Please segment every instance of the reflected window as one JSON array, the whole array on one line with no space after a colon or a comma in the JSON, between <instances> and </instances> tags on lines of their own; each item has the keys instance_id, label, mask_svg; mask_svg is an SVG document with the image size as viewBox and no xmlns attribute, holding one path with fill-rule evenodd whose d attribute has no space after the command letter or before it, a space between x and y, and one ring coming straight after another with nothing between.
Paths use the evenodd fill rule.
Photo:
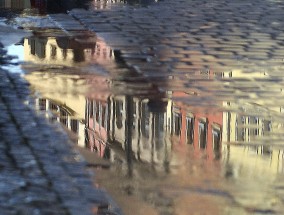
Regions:
<instances>
[{"instance_id":1,"label":"reflected window","mask_svg":"<svg viewBox=\"0 0 284 215\"><path fill-rule=\"evenodd\" d=\"M61 109L60 112L60 122L65 125L67 125L67 118L68 114L65 110Z\"/></svg>"},{"instance_id":2,"label":"reflected window","mask_svg":"<svg viewBox=\"0 0 284 215\"><path fill-rule=\"evenodd\" d=\"M181 122L182 124L181 114L179 113L174 113L174 118L173 116L174 124L174 134L178 136L180 135L181 131Z\"/></svg>"},{"instance_id":3,"label":"reflected window","mask_svg":"<svg viewBox=\"0 0 284 215\"><path fill-rule=\"evenodd\" d=\"M147 104L143 103L142 102L141 119L141 132L143 136L144 137L149 138L149 121L150 115Z\"/></svg>"},{"instance_id":4,"label":"reflected window","mask_svg":"<svg viewBox=\"0 0 284 215\"><path fill-rule=\"evenodd\" d=\"M186 119L186 132L187 144L193 144L194 134L194 118L192 117L187 116Z\"/></svg>"},{"instance_id":5,"label":"reflected window","mask_svg":"<svg viewBox=\"0 0 284 215\"><path fill-rule=\"evenodd\" d=\"M46 99L41 99L43 98L39 99L39 110L46 110Z\"/></svg>"},{"instance_id":6,"label":"reflected window","mask_svg":"<svg viewBox=\"0 0 284 215\"><path fill-rule=\"evenodd\" d=\"M221 141L221 129L218 127L212 129L212 134L213 138L212 139L213 143L211 144L213 144L213 148L215 156L215 158L218 158L216 159L220 158Z\"/></svg>"},{"instance_id":7,"label":"reflected window","mask_svg":"<svg viewBox=\"0 0 284 215\"><path fill-rule=\"evenodd\" d=\"M94 111L95 101L91 102L93 101L87 101L87 106L88 104L87 108L88 106L88 117L91 118L93 117L95 110Z\"/></svg>"},{"instance_id":8,"label":"reflected window","mask_svg":"<svg viewBox=\"0 0 284 215\"><path fill-rule=\"evenodd\" d=\"M198 128L199 134L199 146L201 149L205 149L207 144L207 123L204 121L199 121L199 130Z\"/></svg>"},{"instance_id":9,"label":"reflected window","mask_svg":"<svg viewBox=\"0 0 284 215\"><path fill-rule=\"evenodd\" d=\"M101 126L105 128L106 126L106 107L101 104L101 110L102 114L101 112L102 115L100 124L103 125Z\"/></svg>"},{"instance_id":10,"label":"reflected window","mask_svg":"<svg viewBox=\"0 0 284 215\"><path fill-rule=\"evenodd\" d=\"M245 139L246 134L246 130L244 126L245 126L246 120L247 119L243 116L238 116L236 122L236 140L239 141L244 141Z\"/></svg>"},{"instance_id":11,"label":"reflected window","mask_svg":"<svg viewBox=\"0 0 284 215\"><path fill-rule=\"evenodd\" d=\"M251 133L255 136L259 136L260 132L259 131L258 125L259 127L259 118L257 117L253 117L251 121L254 125L255 127L252 131Z\"/></svg>"},{"instance_id":12,"label":"reflected window","mask_svg":"<svg viewBox=\"0 0 284 215\"><path fill-rule=\"evenodd\" d=\"M51 102L50 103L50 110L55 111L53 112L57 112L58 111L58 107L55 103Z\"/></svg>"},{"instance_id":13,"label":"reflected window","mask_svg":"<svg viewBox=\"0 0 284 215\"><path fill-rule=\"evenodd\" d=\"M74 133L78 133L79 123L79 121L74 119L72 119L71 122L71 129Z\"/></svg>"},{"instance_id":14,"label":"reflected window","mask_svg":"<svg viewBox=\"0 0 284 215\"><path fill-rule=\"evenodd\" d=\"M35 55L36 49L35 40L34 39L30 39L30 43L31 53L33 55Z\"/></svg>"},{"instance_id":15,"label":"reflected window","mask_svg":"<svg viewBox=\"0 0 284 215\"><path fill-rule=\"evenodd\" d=\"M271 121L265 120L263 120L263 122L262 129L264 134L271 131Z\"/></svg>"},{"instance_id":16,"label":"reflected window","mask_svg":"<svg viewBox=\"0 0 284 215\"><path fill-rule=\"evenodd\" d=\"M42 59L46 57L46 46L45 41L38 41L38 43L35 48L36 48L36 55L40 58Z\"/></svg>"},{"instance_id":17,"label":"reflected window","mask_svg":"<svg viewBox=\"0 0 284 215\"><path fill-rule=\"evenodd\" d=\"M99 125L105 128L107 124L107 108L104 104L100 102L96 102L94 105L94 112L96 115L96 120Z\"/></svg>"},{"instance_id":18,"label":"reflected window","mask_svg":"<svg viewBox=\"0 0 284 215\"><path fill-rule=\"evenodd\" d=\"M121 101L115 101L115 106L116 112L115 110L116 125L118 129L122 128L123 124L123 102Z\"/></svg>"},{"instance_id":19,"label":"reflected window","mask_svg":"<svg viewBox=\"0 0 284 215\"><path fill-rule=\"evenodd\" d=\"M137 116L136 111L137 111L136 108L137 105L134 101L133 104L133 123L132 130L135 131L136 127L136 120L135 120ZM135 135L135 132L132 134Z\"/></svg>"},{"instance_id":20,"label":"reflected window","mask_svg":"<svg viewBox=\"0 0 284 215\"><path fill-rule=\"evenodd\" d=\"M51 57L52 59L56 59L57 51L57 47L53 45L51 45L50 50L51 48L50 53L51 51Z\"/></svg>"},{"instance_id":21,"label":"reflected window","mask_svg":"<svg viewBox=\"0 0 284 215\"><path fill-rule=\"evenodd\" d=\"M154 129L153 133L155 138L160 139L162 139L164 134L164 114L162 113L155 113L154 116L154 127L153 127Z\"/></svg>"}]
</instances>

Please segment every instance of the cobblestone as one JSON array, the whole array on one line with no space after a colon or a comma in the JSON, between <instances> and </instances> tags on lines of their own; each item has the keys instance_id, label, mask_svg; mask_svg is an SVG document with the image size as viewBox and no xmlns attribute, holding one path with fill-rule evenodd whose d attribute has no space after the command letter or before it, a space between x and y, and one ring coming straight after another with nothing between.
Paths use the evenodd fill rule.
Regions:
<instances>
[{"instance_id":1,"label":"cobblestone","mask_svg":"<svg viewBox=\"0 0 284 215\"><path fill-rule=\"evenodd\" d=\"M121 60L129 67L144 75L150 83L154 83L162 91L186 90L190 86L190 91L200 97L198 106L202 106L203 102L212 101L217 104L222 102L221 98L229 98L226 93L232 94L237 91L233 100L242 100L250 102L246 88L239 87L232 89L227 88L226 79L211 79L207 81L213 86L218 86L216 90L211 89L215 94L205 92L201 86L203 80L209 77L204 75L208 71L225 77L233 72L237 77L231 77L231 83L242 81L244 85L251 85L258 100L263 100L272 107L265 93L268 88L267 84L258 85L259 80L265 79L266 83L272 82L282 89L281 80L275 81L276 72L281 78L283 51L283 24L280 20L283 13L284 5L282 1L266 1L258 0L253 2L241 1L235 2L231 0L173 1L165 0L145 7L137 7L133 6L115 7L111 10L90 10L74 9L68 13L90 30L95 32L99 37L103 38L110 47L120 53ZM223 92L219 91L222 86L227 89ZM192 79L194 79L197 86L193 86ZM253 77L245 78L249 73ZM213 82L219 81L219 86Z\"/></svg>"}]
</instances>

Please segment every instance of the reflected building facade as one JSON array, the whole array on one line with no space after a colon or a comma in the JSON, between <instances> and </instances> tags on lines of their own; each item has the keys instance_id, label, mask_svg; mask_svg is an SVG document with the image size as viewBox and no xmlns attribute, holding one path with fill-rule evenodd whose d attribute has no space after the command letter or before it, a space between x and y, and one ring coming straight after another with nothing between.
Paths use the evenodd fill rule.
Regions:
<instances>
[{"instance_id":1,"label":"reflected building facade","mask_svg":"<svg viewBox=\"0 0 284 215\"><path fill-rule=\"evenodd\" d=\"M30 61L34 63L43 63L70 66L81 63L91 62L95 63L106 64L112 62L114 58L114 54L110 47L105 44L104 41L100 40L93 36L80 38L79 39L85 41L82 42L77 39L65 37L32 37L24 39L24 58L26 61Z\"/></svg>"},{"instance_id":2,"label":"reflected building facade","mask_svg":"<svg viewBox=\"0 0 284 215\"><path fill-rule=\"evenodd\" d=\"M236 110L234 111L224 111L223 114L223 159L235 166L245 168L254 173L265 171L272 174L284 172L283 165L283 154L284 150L280 147L274 147L274 136L276 131L276 137L279 129L283 128L283 123L281 123L277 120L272 120L270 112L271 110L275 114L281 114L281 108L277 107L266 107L264 99L259 98L254 101L254 103L248 102L240 107L240 105L236 102L223 102L223 107L227 110ZM260 69L260 71L246 73L241 70L236 70L223 74L223 78L227 78L229 79L234 78L238 79L239 78L253 78L265 80L268 76L268 74ZM244 174L239 172L236 174Z\"/></svg>"},{"instance_id":3,"label":"reflected building facade","mask_svg":"<svg viewBox=\"0 0 284 215\"><path fill-rule=\"evenodd\" d=\"M53 120L57 120L79 135L80 142L79 145L86 147L95 152L100 156L110 159L114 159L111 153L117 153L123 155L130 153L131 158L139 162L148 163L158 168L166 170L171 165L175 165L179 164L179 157L173 154L173 150L185 150L185 147L191 147L195 149L195 154L199 157L206 154L208 160L212 160L219 159L221 154L222 130L222 115L195 114L186 110L188 107L169 101L161 103L162 108L158 111L152 111L149 98L129 97L121 95L112 95L107 97L94 99L86 99L84 113L80 113L75 115L86 117L79 119L76 124L74 120L74 112L60 106L56 106L50 101L42 99L37 101L41 110L55 111L57 115ZM129 146L132 150L129 152ZM130 111L129 107L133 108Z\"/></svg>"},{"instance_id":4,"label":"reflected building facade","mask_svg":"<svg viewBox=\"0 0 284 215\"><path fill-rule=\"evenodd\" d=\"M46 110L55 114L52 119L60 122L74 132L78 134L79 138L78 144L91 150L101 157L109 159L113 161L118 159L126 164L129 162L140 162L151 166L159 171L168 171L171 166L179 165L182 154L179 152L185 152L192 148L194 157L189 159L204 159L210 162L220 159L235 165L246 163L254 164L250 168L247 164L245 168L260 169L275 172L283 172L283 167L282 160L283 150L270 148L266 148L262 145L258 146L239 146L230 144L242 141L249 144L253 137L264 135L270 132L270 126L271 122L250 116L245 117L229 112L211 113L193 112L190 107L182 103L174 102L169 99L163 105L165 107L154 111L151 109L150 100L146 98L141 98L133 96L117 95L108 94L97 98L84 99L84 108L81 108L82 113L76 114L71 106L67 107L63 105L59 105L48 99L37 99L36 103L41 110Z\"/></svg>"},{"instance_id":5,"label":"reflected building facade","mask_svg":"<svg viewBox=\"0 0 284 215\"><path fill-rule=\"evenodd\" d=\"M180 146L187 144L193 146L196 156L202 156L205 150L208 161L209 160L219 159L221 155L222 149L222 142L223 120L223 116L222 112L215 112L213 111L209 113L204 112L204 110L199 110L195 108L193 112L191 107L180 102L175 102L177 103L173 103L171 132L173 137L177 138L178 142ZM174 92L173 94L177 96L182 96L183 92Z\"/></svg>"},{"instance_id":6,"label":"reflected building facade","mask_svg":"<svg viewBox=\"0 0 284 215\"><path fill-rule=\"evenodd\" d=\"M86 76L81 75L74 76L60 73L55 75L51 73L44 74L45 78L43 84L36 76L40 73L34 72L25 76L38 91L47 87L47 94L43 93L43 98L37 99L36 104L39 109L52 114L47 116L61 123L74 132L78 134L78 145L86 147L100 156L111 160L120 159L126 163L137 162L149 164L159 170L168 171L170 166L180 165L181 156L189 156L181 154L191 148L194 153L192 159L204 159L211 162L221 158L224 160L237 159L241 162L242 156L237 157L233 155L239 155L241 151L254 152L259 155L270 156L277 167L277 171L282 171L282 159L278 156L283 150L275 150L265 146L231 146L230 143L250 143L260 137L264 137L272 131L273 125L272 121L252 114L242 114L231 111L205 111L196 107L193 109L190 105L164 97L150 98L143 96L116 94L111 93L111 81L98 75ZM70 66L86 62L109 65L114 62L115 58L113 51L102 41L94 37L88 37L82 44L82 39L75 39L63 37L44 37L38 36L24 39L25 59L32 62ZM93 85L96 92L85 97L85 94L69 95L68 91L73 92L78 80L86 85ZM172 97L189 97L183 92L171 92ZM234 109L234 103L224 102L221 106ZM215 74L208 72L199 74L209 79ZM157 95L150 88L148 95ZM223 78L229 77L235 74L224 74ZM257 112L254 107L247 106L245 110L253 109ZM245 155L248 159L252 157Z\"/></svg>"}]
</instances>

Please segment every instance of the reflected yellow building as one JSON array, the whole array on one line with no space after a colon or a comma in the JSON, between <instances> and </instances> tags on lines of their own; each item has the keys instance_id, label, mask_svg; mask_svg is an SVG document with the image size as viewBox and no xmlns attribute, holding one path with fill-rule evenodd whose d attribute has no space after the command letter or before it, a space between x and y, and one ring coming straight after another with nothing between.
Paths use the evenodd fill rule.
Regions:
<instances>
[{"instance_id":1,"label":"reflected yellow building","mask_svg":"<svg viewBox=\"0 0 284 215\"><path fill-rule=\"evenodd\" d=\"M249 89L254 87L258 89L265 86L258 82L258 80L265 80L270 78L266 67L258 67L252 66L250 71L249 64L251 62L239 62L241 68L242 64L247 68L245 69L235 69L229 72L223 73L222 78L230 80L228 87L233 86L234 88L234 83L240 82L240 85L236 84L236 92L239 85L240 89L240 103L234 102L223 102L223 108L229 111L223 111L223 141L225 144L223 145L224 159L236 166L238 166L238 170L236 174L244 174L245 170L254 174L258 174L265 171L270 174L283 173L283 149L272 147L273 143L273 133L277 131L279 128L283 128L283 124L276 121L271 115L281 115L281 108L271 104L272 100L268 97L262 97L261 93L257 94L253 91L252 93ZM279 91L275 91L275 95L281 93L281 88ZM265 92L265 88L260 90L260 92Z\"/></svg>"},{"instance_id":2,"label":"reflected yellow building","mask_svg":"<svg viewBox=\"0 0 284 215\"><path fill-rule=\"evenodd\" d=\"M104 41L93 36L73 39L75 38L61 37L35 37L25 38L24 43L24 60L39 64L47 64L69 66L75 66L81 63L90 63L107 64L113 62L114 58L114 54L111 48L106 45Z\"/></svg>"}]
</instances>

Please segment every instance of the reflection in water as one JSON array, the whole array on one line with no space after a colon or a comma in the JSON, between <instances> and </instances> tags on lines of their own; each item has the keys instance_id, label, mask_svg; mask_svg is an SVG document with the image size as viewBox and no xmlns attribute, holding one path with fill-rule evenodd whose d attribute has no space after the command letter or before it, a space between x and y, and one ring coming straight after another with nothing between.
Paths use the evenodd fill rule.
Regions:
<instances>
[{"instance_id":1,"label":"reflection in water","mask_svg":"<svg viewBox=\"0 0 284 215\"><path fill-rule=\"evenodd\" d=\"M220 107L204 107L203 103L192 106L188 100L192 99L181 90L162 93L146 79L115 63L115 54L103 41L93 35L87 35L70 38L65 36L52 37L39 34L24 40L25 60L36 64L32 66L28 65L24 66L27 72L25 76L34 90L40 93L35 103L38 109L44 111L49 119L59 122L78 135L78 145L87 148L95 154L112 162L116 169L113 178L108 178L105 183L119 184L128 196L137 196L157 208L160 214L188 214L187 212L194 209L202 211L199 207L201 203L213 209L213 214L238 214L247 214L251 211L269 211L276 204L282 206L272 184L283 174L283 147L273 144L278 134L284 126L280 121L267 114L267 110L258 105L237 103L232 101L218 101ZM106 75L100 70L98 65L103 65L115 70ZM207 79L213 78L214 74L210 72L203 74L196 74ZM227 76L224 74L220 78L225 80L241 73L235 72ZM263 192L258 187L262 187L268 192ZM220 208L215 205L228 205Z\"/></svg>"},{"instance_id":2,"label":"reflection in water","mask_svg":"<svg viewBox=\"0 0 284 215\"><path fill-rule=\"evenodd\" d=\"M36 10L34 11L40 14L43 15L47 13L65 13L65 12L74 8L87 8L87 4L92 1L90 0L0 0L0 8L3 8L17 10L23 10L26 12L29 10Z\"/></svg>"},{"instance_id":3,"label":"reflection in water","mask_svg":"<svg viewBox=\"0 0 284 215\"><path fill-rule=\"evenodd\" d=\"M196 150L195 152L197 156L202 156L205 149L207 159L219 159L221 151L221 143L222 113L216 114L196 114L183 110L172 101L168 100L165 111L157 112L151 112L149 106L149 99L129 96L116 96L112 95L103 100L86 99L84 113L76 114L72 107L68 107L49 99L39 98L36 102L38 109L52 113L50 116L52 120L56 120L60 122L71 130L79 135L80 145L84 146L93 151L97 152L99 156L112 159L110 148L114 147L113 154L117 150L125 151L127 158L151 164L152 167L160 167L168 169L168 164L177 164L175 160L170 161L171 155L173 150L189 146L193 146ZM86 116L82 119L76 119L75 115L80 116ZM160 105L166 105L162 101Z\"/></svg>"},{"instance_id":4,"label":"reflection in water","mask_svg":"<svg viewBox=\"0 0 284 215\"><path fill-rule=\"evenodd\" d=\"M75 117L75 112L63 105L60 105L49 99L37 99L38 109L52 111L51 119L59 121L79 136L78 144L88 148L99 156L108 159L114 163L119 162L124 166L123 170L126 175L137 180L137 170L141 175L149 174L154 176L158 173L164 175L162 173L180 176L181 186L188 183L182 181L191 176L194 181L196 172L202 179L204 174L194 168L202 168L203 164L199 164L199 160L211 163L209 168L215 169L216 161L222 158L224 162L224 175L229 181L233 178L236 188L228 188L238 203L242 205L253 205L257 208L264 198L260 190L254 190L260 185L270 187L279 173L283 173L283 150L270 148L263 146L249 146L222 145L222 137L230 124L232 130L237 130L237 125L232 117L230 122L225 116L232 115L236 113L226 113L206 114L190 112L188 107L167 99L166 110L152 112L149 106L150 99L130 96L116 95L111 95L105 99L98 99L86 98L84 113L78 114L86 117L79 119ZM152 170L146 171L139 165L145 165ZM189 170L194 169L191 174L181 172ZM211 176L206 175L204 180L210 180ZM225 187L228 182L223 181L223 190ZM256 130L249 130L255 136ZM250 200L252 196L256 198L255 202ZM247 190L251 190L251 195L247 195ZM252 185L251 177L256 180ZM238 114L235 118L242 118ZM238 138L238 131L234 135ZM205 172L211 172L206 168Z\"/></svg>"},{"instance_id":5,"label":"reflection in water","mask_svg":"<svg viewBox=\"0 0 284 215\"><path fill-rule=\"evenodd\" d=\"M10 0L0 0L0 8L11 9L16 10L33 9L37 10L39 14L44 14L46 13L47 1L47 0Z\"/></svg>"},{"instance_id":6,"label":"reflection in water","mask_svg":"<svg viewBox=\"0 0 284 215\"><path fill-rule=\"evenodd\" d=\"M31 62L36 63L42 64L43 63L59 65L71 66L77 63L89 61L90 62L94 62L102 64L106 64L112 60L114 55L112 51L109 47L107 47L103 41L96 40L95 36L83 36L75 39L66 37L42 37L36 36L34 37L27 38L24 40L25 54L24 59Z\"/></svg>"},{"instance_id":7,"label":"reflection in water","mask_svg":"<svg viewBox=\"0 0 284 215\"><path fill-rule=\"evenodd\" d=\"M158 0L94 0L90 2L90 8L95 9L110 9L113 7L111 6L116 6L118 4L126 4L140 6L146 6L152 4L156 2L158 2Z\"/></svg>"},{"instance_id":8,"label":"reflection in water","mask_svg":"<svg viewBox=\"0 0 284 215\"><path fill-rule=\"evenodd\" d=\"M90 8L97 9L110 9L112 5L121 4L140 5L145 6L158 1L156 0L0 0L0 8L11 9L16 11L20 11L24 10L26 12L24 13L33 11L33 13L37 13L42 15L56 13L65 13L75 8L82 8L86 9Z\"/></svg>"}]
</instances>

